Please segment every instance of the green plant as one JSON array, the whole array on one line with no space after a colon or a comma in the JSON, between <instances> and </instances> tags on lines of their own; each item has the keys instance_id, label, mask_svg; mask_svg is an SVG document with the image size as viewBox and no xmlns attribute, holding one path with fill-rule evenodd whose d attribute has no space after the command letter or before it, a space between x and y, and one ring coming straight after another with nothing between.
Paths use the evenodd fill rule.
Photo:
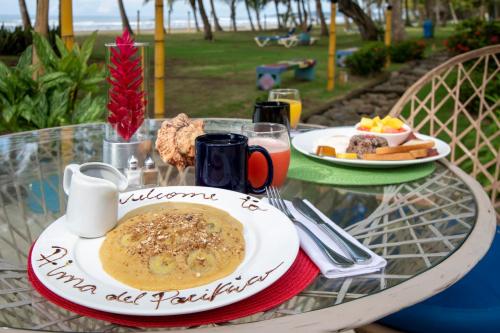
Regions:
<instances>
[{"instance_id":1,"label":"green plant","mask_svg":"<svg viewBox=\"0 0 500 333\"><path fill-rule=\"evenodd\" d=\"M418 41L408 40L395 44L389 48L389 54L392 62L399 63L403 63L411 60L415 60L422 59L426 46L424 41L420 40Z\"/></svg>"},{"instance_id":2,"label":"green plant","mask_svg":"<svg viewBox=\"0 0 500 333\"><path fill-rule=\"evenodd\" d=\"M88 65L88 60L92 51L96 36L95 33L82 43L81 49L77 44L70 52L66 49L61 39L56 36L56 44L60 57L54 51L46 39L33 32L33 40L40 62L40 67L32 67L32 50L31 46L24 51L15 67L11 69L0 61L0 132L7 132L49 127L102 120L105 113L105 97L99 94L100 87L104 80L104 70L96 64ZM33 73L40 70L44 73L33 79Z\"/></svg>"},{"instance_id":3,"label":"green plant","mask_svg":"<svg viewBox=\"0 0 500 333\"><path fill-rule=\"evenodd\" d=\"M449 51L453 53L464 53L474 49L481 48L490 45L500 43L500 22L496 21L486 22L478 18L475 18L464 21L456 27L455 34L451 36L444 42Z\"/></svg>"},{"instance_id":4,"label":"green plant","mask_svg":"<svg viewBox=\"0 0 500 333\"><path fill-rule=\"evenodd\" d=\"M346 59L346 64L349 69L351 73L358 75L365 76L376 73L380 72L383 68L386 60L387 53L387 49L382 43L376 42L378 43L371 43L364 46Z\"/></svg>"},{"instance_id":5,"label":"green plant","mask_svg":"<svg viewBox=\"0 0 500 333\"><path fill-rule=\"evenodd\" d=\"M10 29L2 25L0 28L0 54L5 55L18 55L22 53L28 46L32 44L32 34L30 30L25 30L20 26ZM51 45L55 48L55 36L59 34L59 28L50 28L49 31L48 38Z\"/></svg>"}]
</instances>

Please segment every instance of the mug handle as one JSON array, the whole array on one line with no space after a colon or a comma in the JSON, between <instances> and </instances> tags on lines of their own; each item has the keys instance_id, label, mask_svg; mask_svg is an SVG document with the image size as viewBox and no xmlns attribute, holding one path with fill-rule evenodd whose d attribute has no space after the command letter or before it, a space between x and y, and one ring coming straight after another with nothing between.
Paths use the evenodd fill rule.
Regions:
<instances>
[{"instance_id":1,"label":"mug handle","mask_svg":"<svg viewBox=\"0 0 500 333\"><path fill-rule=\"evenodd\" d=\"M68 196L69 194L71 184L71 180L73 175L77 170L79 167L79 165L75 164L71 164L67 165L64 171L63 182L63 187L64 191Z\"/></svg>"},{"instance_id":2,"label":"mug handle","mask_svg":"<svg viewBox=\"0 0 500 333\"><path fill-rule=\"evenodd\" d=\"M265 158L267 162L268 168L268 174L266 180L263 185L257 188L253 187L249 181L248 185L251 192L255 194L263 194L266 190L267 187L270 186L273 180L274 170L272 161L271 157L266 149L260 146L254 145L248 147L249 155L249 156L254 153L261 153Z\"/></svg>"}]
</instances>

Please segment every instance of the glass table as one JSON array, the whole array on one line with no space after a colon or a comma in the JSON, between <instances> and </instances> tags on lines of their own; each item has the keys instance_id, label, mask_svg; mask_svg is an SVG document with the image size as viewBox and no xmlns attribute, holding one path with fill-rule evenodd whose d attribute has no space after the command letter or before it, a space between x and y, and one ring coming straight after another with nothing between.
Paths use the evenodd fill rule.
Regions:
<instances>
[{"instance_id":1,"label":"glass table","mask_svg":"<svg viewBox=\"0 0 500 333\"><path fill-rule=\"evenodd\" d=\"M294 331L335 331L361 326L433 295L454 283L473 267L489 248L494 234L495 216L489 200L479 184L463 172L446 161L437 162L436 171L426 178L398 185L345 187L322 185L288 179L281 192L286 197L300 196L309 200L373 251L387 259L388 263L384 271L378 273L342 279L327 279L320 276L304 291L292 299L271 310L222 324L200 327L204 331L283 331L290 328ZM119 332L136 331L142 329L124 327L78 315L50 303L32 289L26 275L26 262L30 245L48 225L64 214L66 201L61 182L64 167L68 164L102 160L103 124L89 124L0 136L0 327L22 330ZM192 167L180 175L175 168L165 165L155 154L161 173L161 185L192 185L194 180ZM225 119L206 119L206 131L238 131L245 120ZM151 121L151 130L153 135L161 124L161 120Z\"/></svg>"}]
</instances>

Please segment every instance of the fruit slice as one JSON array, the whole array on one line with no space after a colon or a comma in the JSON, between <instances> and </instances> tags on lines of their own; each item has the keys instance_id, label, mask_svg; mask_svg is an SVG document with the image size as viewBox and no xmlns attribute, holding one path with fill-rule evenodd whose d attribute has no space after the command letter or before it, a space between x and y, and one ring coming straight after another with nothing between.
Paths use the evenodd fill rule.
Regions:
<instances>
[{"instance_id":1,"label":"fruit slice","mask_svg":"<svg viewBox=\"0 0 500 333\"><path fill-rule=\"evenodd\" d=\"M136 235L130 233L123 235L120 239L120 244L126 247L132 246L136 244L140 241L140 239L139 235Z\"/></svg>"},{"instance_id":2,"label":"fruit slice","mask_svg":"<svg viewBox=\"0 0 500 333\"><path fill-rule=\"evenodd\" d=\"M334 157L336 156L336 152L335 148L328 146L318 146L316 150L316 154L319 156L325 156Z\"/></svg>"},{"instance_id":3,"label":"fruit slice","mask_svg":"<svg viewBox=\"0 0 500 333\"><path fill-rule=\"evenodd\" d=\"M400 129L405 124L400 119L396 118L391 118L387 120L384 125L388 126L394 129Z\"/></svg>"},{"instance_id":4,"label":"fruit slice","mask_svg":"<svg viewBox=\"0 0 500 333\"><path fill-rule=\"evenodd\" d=\"M188 256L187 259L187 264L190 270L196 273L204 273L213 270L216 266L216 259L214 255L211 251L203 249L193 250Z\"/></svg>"},{"instance_id":5,"label":"fruit slice","mask_svg":"<svg viewBox=\"0 0 500 333\"><path fill-rule=\"evenodd\" d=\"M207 232L212 233L220 233L222 230L222 226L219 220L211 219L206 223L206 228Z\"/></svg>"},{"instance_id":6,"label":"fruit slice","mask_svg":"<svg viewBox=\"0 0 500 333\"><path fill-rule=\"evenodd\" d=\"M172 257L168 255L162 254L154 256L152 256L149 260L148 267L150 272L154 274L163 275L167 274L171 272L175 269L176 265L175 259Z\"/></svg>"},{"instance_id":7,"label":"fruit slice","mask_svg":"<svg viewBox=\"0 0 500 333\"><path fill-rule=\"evenodd\" d=\"M365 128L368 130L373 126L373 120L369 118L363 117L362 116L360 123L360 127Z\"/></svg>"},{"instance_id":8,"label":"fruit slice","mask_svg":"<svg viewBox=\"0 0 500 333\"><path fill-rule=\"evenodd\" d=\"M339 158L346 159L357 159L357 154L355 153L340 153L335 157Z\"/></svg>"}]
</instances>

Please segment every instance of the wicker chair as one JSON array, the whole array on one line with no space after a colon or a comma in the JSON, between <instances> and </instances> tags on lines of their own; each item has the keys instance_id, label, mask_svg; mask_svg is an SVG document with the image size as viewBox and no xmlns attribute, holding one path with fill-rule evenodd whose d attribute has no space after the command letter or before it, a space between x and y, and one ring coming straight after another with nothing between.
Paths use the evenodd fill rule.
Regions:
<instances>
[{"instance_id":1,"label":"wicker chair","mask_svg":"<svg viewBox=\"0 0 500 333\"><path fill-rule=\"evenodd\" d=\"M417 131L440 138L449 143L451 147L450 161L470 174L480 182L491 199L497 213L497 221L500 221L500 74L500 44L472 51L452 58L429 72L412 85L390 111L390 116L400 116Z\"/></svg>"}]
</instances>

